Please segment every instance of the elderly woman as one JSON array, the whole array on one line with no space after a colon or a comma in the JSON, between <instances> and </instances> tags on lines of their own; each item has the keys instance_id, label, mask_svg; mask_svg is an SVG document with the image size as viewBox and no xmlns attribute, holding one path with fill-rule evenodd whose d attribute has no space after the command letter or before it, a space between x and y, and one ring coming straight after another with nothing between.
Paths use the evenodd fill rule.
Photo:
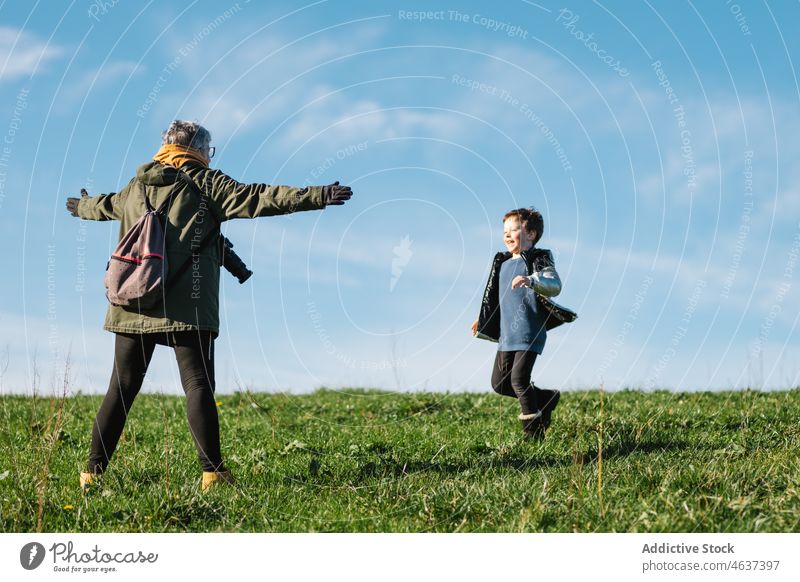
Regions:
<instances>
[{"instance_id":1,"label":"elderly woman","mask_svg":"<svg viewBox=\"0 0 800 582\"><path fill-rule=\"evenodd\" d=\"M163 144L151 162L138 167L136 175L120 192L90 197L83 190L81 198L68 198L67 209L74 216L89 220L120 220L120 240L147 211L146 197L152 207L156 208L173 196L164 213L165 250L172 277L168 274L164 301L149 310L109 305L103 328L116 334L114 360L109 388L94 422L88 466L80 475L80 487L85 490L105 471L114 452L135 397L139 391L156 344L174 348L182 384L186 395L188 424L196 446L203 472L201 486L205 490L220 482L232 483L233 479L222 460L217 410L214 395L214 340L219 334L219 277L222 252L218 244L200 245L199 241L217 239L221 223L230 219L277 215L344 204L352 195L351 189L337 184L302 188L239 183L219 170L208 168L214 153L210 133L196 122L174 121L162 135ZM191 269L184 268L191 260Z\"/></svg>"}]
</instances>

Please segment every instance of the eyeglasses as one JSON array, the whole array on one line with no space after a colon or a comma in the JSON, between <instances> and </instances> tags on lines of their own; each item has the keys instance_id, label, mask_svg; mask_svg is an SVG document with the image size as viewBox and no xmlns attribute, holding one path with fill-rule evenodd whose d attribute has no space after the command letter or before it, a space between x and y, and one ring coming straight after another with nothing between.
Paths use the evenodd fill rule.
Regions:
<instances>
[{"instance_id":1,"label":"eyeglasses","mask_svg":"<svg viewBox=\"0 0 800 582\"><path fill-rule=\"evenodd\" d=\"M213 158L215 154L215 148L214 146L210 146L208 149L208 151L209 159Z\"/></svg>"}]
</instances>

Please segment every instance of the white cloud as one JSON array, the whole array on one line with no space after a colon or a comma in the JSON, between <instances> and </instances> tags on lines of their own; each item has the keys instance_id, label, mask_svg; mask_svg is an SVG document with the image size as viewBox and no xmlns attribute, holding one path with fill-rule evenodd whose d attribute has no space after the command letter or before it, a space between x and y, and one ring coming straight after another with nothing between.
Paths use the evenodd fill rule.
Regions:
<instances>
[{"instance_id":1,"label":"white cloud","mask_svg":"<svg viewBox=\"0 0 800 582\"><path fill-rule=\"evenodd\" d=\"M168 54L170 58L181 56L179 72L169 86L181 87L183 91L162 96L159 105L162 118L179 115L200 120L211 129L218 144L241 132L262 131L266 124L275 125L286 121L299 106L309 102L327 90L313 81L316 69L324 67L324 63L352 54L378 34L379 26L363 24L346 36L333 41L328 37L297 39L274 33L271 28L260 29L259 33L245 38L240 38L241 29L236 25L236 19L247 16L243 9L216 32L206 38L187 53L184 40L176 37ZM188 79L188 83L180 82L179 78Z\"/></svg>"},{"instance_id":2,"label":"white cloud","mask_svg":"<svg viewBox=\"0 0 800 582\"><path fill-rule=\"evenodd\" d=\"M782 160L793 160L800 154L800 145L796 139L800 126L800 118L793 103L771 96L771 102L749 98L736 99L733 95L713 96L708 104L700 98L683 98L682 103L685 111L697 181L693 199L688 196L685 160L681 156L680 131L673 116L662 111L664 96L653 92L639 91L656 133L651 134L638 104L630 103L628 108L620 107L627 136L644 148L655 148L657 138L660 149L663 174L655 167L640 171L637 177L637 192L652 204L660 204L664 196L670 202L715 207L721 198L725 206L733 201L740 208L743 197L746 152L752 152L753 194L756 205L754 215L769 218L774 202L780 210L778 219L784 218L800 205L796 186L800 185L800 171L792 164L782 164Z\"/></svg>"},{"instance_id":3,"label":"white cloud","mask_svg":"<svg viewBox=\"0 0 800 582\"><path fill-rule=\"evenodd\" d=\"M33 33L7 26L0 26L0 78L0 82L14 80L20 77L32 75L36 72L40 65L58 57L64 52L61 47L48 44Z\"/></svg>"},{"instance_id":4,"label":"white cloud","mask_svg":"<svg viewBox=\"0 0 800 582\"><path fill-rule=\"evenodd\" d=\"M389 103L373 97L353 97L366 94L362 87L333 89L327 80L332 72L350 63L361 64L358 54L370 48L382 29L379 22L362 24L335 42L324 36L298 40L279 35L259 35L231 48L230 35L238 32L233 28L220 30L203 41L180 64L180 76L189 79L182 92L160 97L160 118L182 115L201 120L211 128L218 144L241 132L263 131L265 125L273 132L263 137L264 141L277 141L283 149L295 149L313 137L313 147L332 148L348 141L374 140L399 136L418 135L458 141L459 136L473 135L476 127L466 119L469 115L487 123L482 128L490 132L493 125L507 131L524 124L522 148L545 142L546 138L539 129L531 132L519 109L507 106L496 97L486 101L468 89L457 89L449 77L430 81L442 84L443 95L456 93L456 99L444 106L456 113L423 107L431 102L424 99ZM557 62L536 52L507 48L479 57L481 65L475 66L476 54L430 49L439 56L429 62L444 62L450 68L505 90L533 109L554 124L557 113L563 115L562 97L577 110L594 103L585 90L578 91L581 81ZM389 51L382 55L380 69L366 56L366 83L397 75L431 74L425 59L409 71L406 51ZM391 83L409 87L403 79L375 82L375 87L382 91ZM181 42L176 41L170 54L180 54Z\"/></svg>"},{"instance_id":5,"label":"white cloud","mask_svg":"<svg viewBox=\"0 0 800 582\"><path fill-rule=\"evenodd\" d=\"M128 78L143 73L145 69L144 65L131 61L114 61L106 63L103 67L90 70L83 73L75 80L69 82L68 86L62 91L59 107L65 110L72 110L77 103L85 98L91 97L91 93L98 93L105 90L112 83L121 78Z\"/></svg>"}]
</instances>

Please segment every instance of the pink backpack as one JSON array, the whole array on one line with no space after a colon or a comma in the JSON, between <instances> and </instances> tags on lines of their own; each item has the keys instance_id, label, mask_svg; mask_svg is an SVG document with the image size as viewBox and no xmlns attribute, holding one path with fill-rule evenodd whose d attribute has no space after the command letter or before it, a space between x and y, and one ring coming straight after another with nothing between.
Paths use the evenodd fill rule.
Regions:
<instances>
[{"instance_id":1,"label":"pink backpack","mask_svg":"<svg viewBox=\"0 0 800 582\"><path fill-rule=\"evenodd\" d=\"M156 209L149 203L144 185L138 182L146 205L147 211L130 229L121 240L109 260L105 277L106 295L111 304L126 307L134 307L140 310L148 310L158 305L163 299L168 272L168 264L166 254L164 229L161 216L172 200L175 191L171 192L167 199Z\"/></svg>"}]
</instances>

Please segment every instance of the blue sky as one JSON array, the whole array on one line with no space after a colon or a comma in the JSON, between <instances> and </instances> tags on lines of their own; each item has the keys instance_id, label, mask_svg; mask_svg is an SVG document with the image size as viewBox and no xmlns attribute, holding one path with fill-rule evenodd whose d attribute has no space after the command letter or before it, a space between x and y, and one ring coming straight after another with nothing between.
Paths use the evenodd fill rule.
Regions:
<instances>
[{"instance_id":1,"label":"blue sky","mask_svg":"<svg viewBox=\"0 0 800 582\"><path fill-rule=\"evenodd\" d=\"M800 21L799 3L671 2L368 2L146 2L0 3L0 230L6 253L5 284L0 287L0 350L3 392L59 388L68 357L71 391L104 392L111 366L113 336L101 329L106 306L102 281L105 263L117 239L118 223L79 222L64 211L65 198L85 187L93 194L117 191L153 154L170 119L197 119L209 128L218 152L212 164L241 181L295 184L349 183L356 193L349 204L319 212L227 223L224 230L256 275L242 287L224 273L217 375L219 389L304 391L320 387L374 386L392 390L487 391L496 346L470 336L492 255L501 248L502 214L514 207L535 205L546 217L542 246L553 250L564 285L559 301L581 314L577 322L553 331L533 373L538 384L565 388L634 387L687 390L797 386L800 211L798 40L789 25ZM181 393L171 352L159 350L148 375L145 390Z\"/></svg>"}]
</instances>

